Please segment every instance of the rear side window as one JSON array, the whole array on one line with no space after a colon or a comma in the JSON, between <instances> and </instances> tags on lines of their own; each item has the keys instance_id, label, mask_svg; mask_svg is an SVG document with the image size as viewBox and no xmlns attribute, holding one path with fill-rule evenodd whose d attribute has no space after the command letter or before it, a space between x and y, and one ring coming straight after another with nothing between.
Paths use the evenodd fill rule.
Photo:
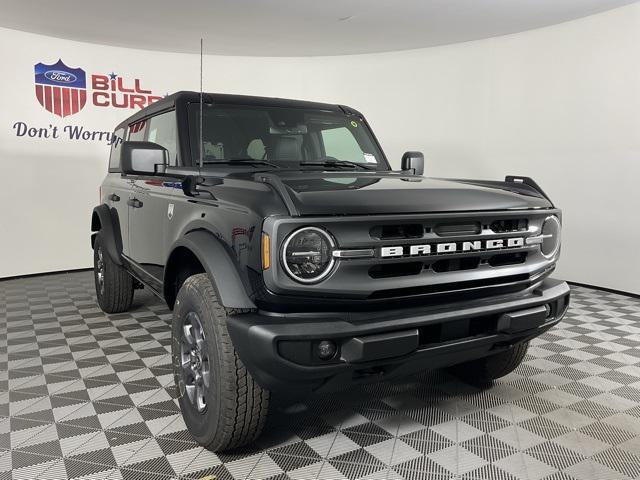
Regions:
<instances>
[{"instance_id":1,"label":"rear side window","mask_svg":"<svg viewBox=\"0 0 640 480\"><path fill-rule=\"evenodd\" d=\"M109 162L109 172L120 172L120 168L121 148L124 137L124 128L121 128L114 131L111 140L111 148Z\"/></svg>"},{"instance_id":2,"label":"rear side window","mask_svg":"<svg viewBox=\"0 0 640 480\"><path fill-rule=\"evenodd\" d=\"M177 166L177 134L175 112L171 111L150 118L148 121L148 126L146 130L146 140L163 146L169 153L169 166Z\"/></svg>"}]
</instances>

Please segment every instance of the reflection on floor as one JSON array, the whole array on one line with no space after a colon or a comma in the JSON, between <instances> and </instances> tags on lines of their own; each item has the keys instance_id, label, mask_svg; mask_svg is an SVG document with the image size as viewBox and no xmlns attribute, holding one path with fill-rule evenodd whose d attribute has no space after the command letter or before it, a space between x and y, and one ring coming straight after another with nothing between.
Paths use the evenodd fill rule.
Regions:
<instances>
[{"instance_id":1,"label":"reflection on floor","mask_svg":"<svg viewBox=\"0 0 640 480\"><path fill-rule=\"evenodd\" d=\"M138 292L131 313L106 316L96 305L91 272L80 272L0 282L0 478L48 479L83 478L303 479L518 479L640 479L640 300L582 288L574 288L571 308L565 322L535 341L522 367L482 392L442 371L311 399L308 403L276 412L259 444L240 452L217 455L198 447L187 432L176 403L170 361L170 312L159 300L145 292Z\"/></svg>"}]
</instances>

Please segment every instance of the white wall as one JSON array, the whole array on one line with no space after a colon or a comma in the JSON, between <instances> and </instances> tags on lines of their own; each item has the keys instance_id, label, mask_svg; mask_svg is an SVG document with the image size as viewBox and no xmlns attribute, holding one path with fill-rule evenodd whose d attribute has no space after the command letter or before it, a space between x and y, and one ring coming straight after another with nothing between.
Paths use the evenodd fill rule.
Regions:
<instances>
[{"instance_id":1,"label":"white wall","mask_svg":"<svg viewBox=\"0 0 640 480\"><path fill-rule=\"evenodd\" d=\"M640 293L640 258L635 247L640 236L639 215L640 133L640 4L636 4L560 25L509 36L437 48L361 56L293 58L207 57L205 61L205 89L212 91L308 99L352 105L365 113L396 168L404 150L420 149L426 153L430 175L487 178L501 178L508 173L533 176L564 211L564 245L558 276L571 280ZM197 89L199 60L194 56L130 50L79 43L0 29L0 55L3 67L0 77L0 210L4 226L0 239L0 277L91 266L88 238L90 211L96 202L98 186L105 172L108 148L105 142L16 138L12 125L19 120L34 126L82 125L89 129L108 130L132 111L96 107L89 104L79 113L62 120L41 108L34 95L33 65L39 62L54 63L60 56L70 67L82 67L88 74L116 72L127 79L140 78L143 86L161 94L181 89Z\"/></svg>"}]
</instances>

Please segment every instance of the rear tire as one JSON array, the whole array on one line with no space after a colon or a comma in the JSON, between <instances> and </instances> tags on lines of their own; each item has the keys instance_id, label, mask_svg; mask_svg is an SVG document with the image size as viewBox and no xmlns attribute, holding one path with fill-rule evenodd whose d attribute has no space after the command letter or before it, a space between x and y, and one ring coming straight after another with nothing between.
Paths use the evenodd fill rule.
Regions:
<instances>
[{"instance_id":1,"label":"rear tire","mask_svg":"<svg viewBox=\"0 0 640 480\"><path fill-rule=\"evenodd\" d=\"M187 278L180 289L176 300L172 325L172 356L175 382L182 414L189 431L199 444L213 451L220 451L240 447L252 442L261 434L269 411L270 393L255 382L236 353L227 329L226 318L229 313L243 313L243 311L226 309L218 301L212 284L207 274L198 274Z\"/></svg>"},{"instance_id":2,"label":"rear tire","mask_svg":"<svg viewBox=\"0 0 640 480\"><path fill-rule=\"evenodd\" d=\"M529 342L522 342L503 352L483 358L467 362L453 366L452 370L454 374L464 379L473 383L489 383L510 373L520 365L526 355L529 346Z\"/></svg>"},{"instance_id":3,"label":"rear tire","mask_svg":"<svg viewBox=\"0 0 640 480\"><path fill-rule=\"evenodd\" d=\"M119 313L127 311L131 307L134 291L134 283L133 278L125 268L115 263L106 251L104 244L104 240L101 232L98 232L95 239L94 246L94 276L97 299L100 307L105 313Z\"/></svg>"}]
</instances>

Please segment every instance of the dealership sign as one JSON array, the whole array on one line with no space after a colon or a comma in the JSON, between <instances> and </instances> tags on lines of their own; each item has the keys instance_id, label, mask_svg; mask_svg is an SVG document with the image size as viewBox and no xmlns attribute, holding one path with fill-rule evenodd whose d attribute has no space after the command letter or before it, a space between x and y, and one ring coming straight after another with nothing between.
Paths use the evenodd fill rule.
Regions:
<instances>
[{"instance_id":1,"label":"dealership sign","mask_svg":"<svg viewBox=\"0 0 640 480\"><path fill-rule=\"evenodd\" d=\"M89 74L82 68L68 66L60 59L53 64L39 63L34 65L35 99L44 109L52 114L64 119L88 108L133 109L141 109L164 97L155 94L149 89L144 89L140 78L128 78L113 72L106 74ZM107 129L94 130L81 124L73 124L59 125L54 122L47 124L35 125L22 121L15 121L12 126L15 137L28 139L57 140L61 139L73 141L96 142L105 142L110 144L113 139L113 125L109 125ZM123 117L129 115L123 112Z\"/></svg>"},{"instance_id":2,"label":"dealership sign","mask_svg":"<svg viewBox=\"0 0 640 480\"><path fill-rule=\"evenodd\" d=\"M122 76L115 73L105 74L92 74L89 78L90 92L87 87L87 73L81 68L74 68L66 66L61 58L55 64L49 65L41 63L34 65L36 97L41 106L51 113L63 118L77 113L85 107L88 96L93 107L124 108L130 109L143 108L163 97L154 95L152 91L142 88L140 79L125 80Z\"/></svg>"}]
</instances>

